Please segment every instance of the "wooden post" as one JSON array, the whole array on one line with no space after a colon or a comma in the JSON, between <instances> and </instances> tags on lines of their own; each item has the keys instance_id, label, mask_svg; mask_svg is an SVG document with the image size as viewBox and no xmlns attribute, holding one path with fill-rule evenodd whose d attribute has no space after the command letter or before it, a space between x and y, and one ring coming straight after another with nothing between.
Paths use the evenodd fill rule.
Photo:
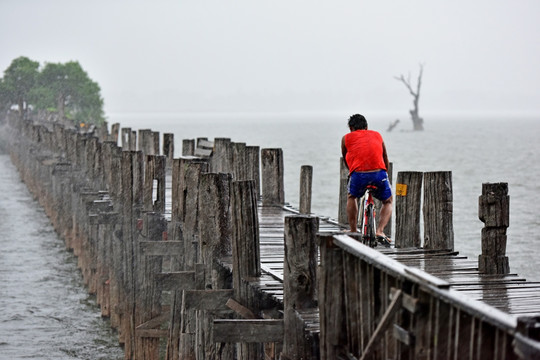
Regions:
<instances>
[{"instance_id":1,"label":"wooden post","mask_svg":"<svg viewBox=\"0 0 540 360\"><path fill-rule=\"evenodd\" d=\"M200 179L203 173L207 172L208 163L199 161L191 161L184 164L185 168L184 173L184 187L183 194L184 198L183 207L185 210L183 221L184 257L183 262L184 266L184 270L193 270L198 257L198 242L199 214L198 203Z\"/></svg>"},{"instance_id":2,"label":"wooden post","mask_svg":"<svg viewBox=\"0 0 540 360\"><path fill-rule=\"evenodd\" d=\"M123 128L121 129L122 141L122 149L126 151L132 151L136 150L136 142L137 138L136 133L134 130L133 132L131 128Z\"/></svg>"},{"instance_id":3,"label":"wooden post","mask_svg":"<svg viewBox=\"0 0 540 360\"><path fill-rule=\"evenodd\" d=\"M234 298L244 306L251 310L251 300L248 291L248 285L244 282L250 278L260 277L260 260L259 231L257 209L257 203L255 191L255 185L253 180L245 181L233 181L231 189L232 244L233 282ZM258 359L262 358L263 352L262 344L254 343L242 343L239 348L239 359Z\"/></svg>"},{"instance_id":4,"label":"wooden post","mask_svg":"<svg viewBox=\"0 0 540 360\"><path fill-rule=\"evenodd\" d=\"M508 183L484 183L482 186L482 194L479 198L479 218L484 224L482 231L482 253L479 257L479 271L488 274L506 274L510 272L508 258L506 255L506 249L507 237L506 232L509 225L509 208Z\"/></svg>"},{"instance_id":5,"label":"wooden post","mask_svg":"<svg viewBox=\"0 0 540 360\"><path fill-rule=\"evenodd\" d=\"M146 155L154 155L153 139L152 130L150 129L139 129L138 132L139 141L138 144L138 150L143 152L145 156Z\"/></svg>"},{"instance_id":6,"label":"wooden post","mask_svg":"<svg viewBox=\"0 0 540 360\"><path fill-rule=\"evenodd\" d=\"M246 180L254 180L255 184L255 189L258 200L261 194L260 175L260 146L246 146L246 163L247 161L246 168Z\"/></svg>"},{"instance_id":7,"label":"wooden post","mask_svg":"<svg viewBox=\"0 0 540 360\"><path fill-rule=\"evenodd\" d=\"M248 180L246 172L246 143L241 143L233 142L232 145L232 161L233 167L232 171L233 175L233 179L236 181Z\"/></svg>"},{"instance_id":8,"label":"wooden post","mask_svg":"<svg viewBox=\"0 0 540 360\"><path fill-rule=\"evenodd\" d=\"M195 147L195 140L193 139L184 139L182 143L182 156L192 156L194 155Z\"/></svg>"},{"instance_id":9,"label":"wooden post","mask_svg":"<svg viewBox=\"0 0 540 360\"><path fill-rule=\"evenodd\" d=\"M232 157L231 140L228 138L214 138L214 147L212 157L210 164L210 171L217 173L221 172L226 173L232 173Z\"/></svg>"},{"instance_id":10,"label":"wooden post","mask_svg":"<svg viewBox=\"0 0 540 360\"><path fill-rule=\"evenodd\" d=\"M253 277L260 276L260 255L257 204L254 192L254 184L251 179L246 181L233 181L231 191L232 238L233 269L237 269L235 276L233 271L233 286L237 292L241 289L241 279L245 277Z\"/></svg>"},{"instance_id":11,"label":"wooden post","mask_svg":"<svg viewBox=\"0 0 540 360\"><path fill-rule=\"evenodd\" d=\"M201 175L199 190L199 262L205 266L203 289L217 291L231 286L223 281L226 277L222 272L222 267L218 266L218 260L226 256L231 256L231 233L230 198L230 189L232 178L231 174L219 173L207 173ZM196 340L197 358L202 359L232 358L232 355L227 356L226 354L234 354L235 344L220 343L213 341L210 335L213 322L216 317L215 311L197 311L197 336Z\"/></svg>"},{"instance_id":12,"label":"wooden post","mask_svg":"<svg viewBox=\"0 0 540 360\"><path fill-rule=\"evenodd\" d=\"M174 134L170 133L164 133L163 136L163 155L165 155L167 164L166 165L168 170L172 167L172 163L174 158Z\"/></svg>"},{"instance_id":13,"label":"wooden post","mask_svg":"<svg viewBox=\"0 0 540 360\"><path fill-rule=\"evenodd\" d=\"M320 265L317 273L319 314L320 322L320 359L337 359L339 354L340 348L346 346L348 342L346 331L343 330L347 327L345 300L345 286L343 277L344 273L343 256L344 251L332 245L332 233L318 235L318 244L320 247ZM367 320L362 323L369 327L370 325Z\"/></svg>"},{"instance_id":14,"label":"wooden post","mask_svg":"<svg viewBox=\"0 0 540 360\"><path fill-rule=\"evenodd\" d=\"M230 184L232 179L231 174L217 173L206 173L201 175L200 180L198 205L200 214L198 226L199 228L199 262L207 265L207 271L205 271L205 288L217 289L222 288L224 284L220 284L213 276L215 271L214 262L222 257L231 255L231 221L229 205L230 205Z\"/></svg>"},{"instance_id":15,"label":"wooden post","mask_svg":"<svg viewBox=\"0 0 540 360\"><path fill-rule=\"evenodd\" d=\"M138 245L142 240L147 241L158 241L162 240L162 235L166 228L166 221L162 214L154 212L146 212L143 218L142 239L140 237L137 243L137 250L139 254L139 261L137 265L138 287L135 295L136 299L135 320L135 324L139 326L157 317L161 314L161 290L157 285L154 275L162 272L162 256L145 256L142 252ZM152 360L159 358L159 337L146 337L136 333L137 347L137 352L135 358Z\"/></svg>"},{"instance_id":16,"label":"wooden post","mask_svg":"<svg viewBox=\"0 0 540 360\"><path fill-rule=\"evenodd\" d=\"M261 149L262 175L262 201L264 205L277 206L283 205L285 201L284 190L284 178L283 157L283 153L282 149L279 148L275 149Z\"/></svg>"},{"instance_id":17,"label":"wooden post","mask_svg":"<svg viewBox=\"0 0 540 360\"><path fill-rule=\"evenodd\" d=\"M343 158L340 158L340 184L339 193L338 216L338 223L344 226L348 224L348 219L346 210L348 191L347 187L348 185L348 181L349 171L346 166Z\"/></svg>"},{"instance_id":18,"label":"wooden post","mask_svg":"<svg viewBox=\"0 0 540 360\"><path fill-rule=\"evenodd\" d=\"M121 165L122 178L121 183L122 194L121 198L122 210L122 250L122 258L124 261L122 268L122 279L120 299L121 303L120 334L120 341L124 343L124 349L126 358L131 358L134 353L135 342L133 325L131 315L133 311L131 300L133 296L131 289L133 282L133 235L136 230L134 225L133 202L133 196L134 174L133 164L134 152L127 151L123 151L123 155Z\"/></svg>"},{"instance_id":19,"label":"wooden post","mask_svg":"<svg viewBox=\"0 0 540 360\"><path fill-rule=\"evenodd\" d=\"M310 214L311 212L312 187L313 167L308 165L304 165L301 167L300 178L300 188L299 195L300 193L299 206L299 210L301 214Z\"/></svg>"},{"instance_id":20,"label":"wooden post","mask_svg":"<svg viewBox=\"0 0 540 360\"><path fill-rule=\"evenodd\" d=\"M144 183L144 196L143 194L144 211L152 211L160 213L164 213L165 209L165 173L166 171L165 166L166 160L165 156L155 155L146 155L146 161Z\"/></svg>"},{"instance_id":21,"label":"wooden post","mask_svg":"<svg viewBox=\"0 0 540 360\"><path fill-rule=\"evenodd\" d=\"M318 230L318 217L301 216L285 216L284 232L285 244L283 285L284 291L284 329L285 329L282 359L296 359L309 358L311 351L305 340L303 321L297 316L297 311L306 310L317 306L317 282L316 278L317 258L317 251L316 238Z\"/></svg>"},{"instance_id":22,"label":"wooden post","mask_svg":"<svg viewBox=\"0 0 540 360\"><path fill-rule=\"evenodd\" d=\"M113 141L116 144L118 144L118 140L120 128L120 124L119 123L115 123L111 125L111 133L109 139L109 141Z\"/></svg>"},{"instance_id":23,"label":"wooden post","mask_svg":"<svg viewBox=\"0 0 540 360\"><path fill-rule=\"evenodd\" d=\"M424 226L424 249L446 249L453 250L454 246L453 215L452 173L449 170L445 172L425 172L423 176L424 178L424 202L423 206Z\"/></svg>"},{"instance_id":24,"label":"wooden post","mask_svg":"<svg viewBox=\"0 0 540 360\"><path fill-rule=\"evenodd\" d=\"M396 188L396 222L395 245L398 248L413 247L420 247L421 243L420 228L421 200L421 192L423 172L399 172L397 177Z\"/></svg>"}]
</instances>

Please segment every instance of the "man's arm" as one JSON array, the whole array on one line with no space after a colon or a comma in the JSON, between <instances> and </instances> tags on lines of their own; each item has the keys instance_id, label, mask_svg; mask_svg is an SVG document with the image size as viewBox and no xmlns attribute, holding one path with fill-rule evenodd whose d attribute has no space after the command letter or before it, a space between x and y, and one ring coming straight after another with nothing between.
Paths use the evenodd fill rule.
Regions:
<instances>
[{"instance_id":1,"label":"man's arm","mask_svg":"<svg viewBox=\"0 0 540 360\"><path fill-rule=\"evenodd\" d=\"M382 144L383 150L383 160L385 164L387 172L389 169L389 164L387 152L384 141Z\"/></svg>"},{"instance_id":2,"label":"man's arm","mask_svg":"<svg viewBox=\"0 0 540 360\"><path fill-rule=\"evenodd\" d=\"M348 170L349 168L346 159L347 149L345 145L345 136L343 136L342 139L341 144L341 148L343 160Z\"/></svg>"}]
</instances>

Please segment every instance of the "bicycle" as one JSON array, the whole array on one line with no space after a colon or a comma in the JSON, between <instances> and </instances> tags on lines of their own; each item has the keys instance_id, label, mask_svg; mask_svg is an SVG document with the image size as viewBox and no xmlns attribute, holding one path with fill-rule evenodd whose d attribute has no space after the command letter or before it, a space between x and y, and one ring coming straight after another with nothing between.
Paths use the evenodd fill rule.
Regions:
<instances>
[{"instance_id":1,"label":"bicycle","mask_svg":"<svg viewBox=\"0 0 540 360\"><path fill-rule=\"evenodd\" d=\"M360 227L362 235L362 242L366 245L372 247L376 247L378 243L386 247L390 247L390 243L386 240L385 241L379 240L376 234L376 222L375 218L376 214L375 207L375 203L371 192L378 188L374 185L368 185L365 193L363 197L361 214L362 214Z\"/></svg>"}]
</instances>

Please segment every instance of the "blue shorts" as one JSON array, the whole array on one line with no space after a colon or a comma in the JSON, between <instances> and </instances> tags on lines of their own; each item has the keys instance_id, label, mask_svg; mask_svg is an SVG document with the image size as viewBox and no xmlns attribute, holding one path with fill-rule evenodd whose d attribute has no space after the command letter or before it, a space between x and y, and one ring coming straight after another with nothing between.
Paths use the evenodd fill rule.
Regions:
<instances>
[{"instance_id":1,"label":"blue shorts","mask_svg":"<svg viewBox=\"0 0 540 360\"><path fill-rule=\"evenodd\" d=\"M354 172L350 175L348 185L348 193L357 198L361 198L364 194L368 185L372 185L376 187L376 189L371 190L373 196L377 199L383 201L389 199L392 195L391 186L389 181L387 172L384 169L379 171L371 172Z\"/></svg>"}]
</instances>

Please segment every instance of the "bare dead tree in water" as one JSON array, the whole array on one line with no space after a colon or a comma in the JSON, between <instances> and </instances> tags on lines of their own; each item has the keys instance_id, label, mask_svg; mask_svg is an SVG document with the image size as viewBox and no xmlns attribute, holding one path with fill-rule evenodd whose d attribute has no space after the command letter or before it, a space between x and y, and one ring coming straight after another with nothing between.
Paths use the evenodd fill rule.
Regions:
<instances>
[{"instance_id":1,"label":"bare dead tree in water","mask_svg":"<svg viewBox=\"0 0 540 360\"><path fill-rule=\"evenodd\" d=\"M409 110L413 124L413 129L416 131L420 131L424 130L423 123L424 122L423 118L419 116L419 102L421 85L422 81L423 71L423 64L419 64L420 69L417 81L416 90L413 87L410 77L410 72L405 79L404 75L396 76L395 79L403 83L409 91L413 98L413 109Z\"/></svg>"}]
</instances>

